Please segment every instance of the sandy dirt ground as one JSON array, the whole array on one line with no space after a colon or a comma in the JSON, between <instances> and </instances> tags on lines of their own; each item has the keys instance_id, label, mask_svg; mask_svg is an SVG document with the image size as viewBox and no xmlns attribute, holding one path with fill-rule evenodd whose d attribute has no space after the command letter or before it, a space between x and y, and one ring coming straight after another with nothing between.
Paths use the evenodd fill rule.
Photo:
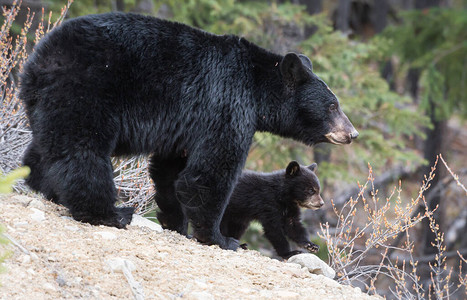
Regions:
<instances>
[{"instance_id":1,"label":"sandy dirt ground","mask_svg":"<svg viewBox=\"0 0 467 300\"><path fill-rule=\"evenodd\" d=\"M0 222L6 230L6 234L15 242L0 248L0 252L9 251L11 256L3 263L4 270L0 275L0 299L163 299L338 299L379 299L365 295L357 288L341 285L325 276L312 274L298 265L272 259L250 250L226 251L214 246L201 245L178 234L165 230L159 233L144 227L128 226L127 230L100 226L93 226L75 221L69 217L67 209L36 197L11 194L0 196ZM126 267L112 270L112 261L126 261Z\"/></svg>"}]
</instances>

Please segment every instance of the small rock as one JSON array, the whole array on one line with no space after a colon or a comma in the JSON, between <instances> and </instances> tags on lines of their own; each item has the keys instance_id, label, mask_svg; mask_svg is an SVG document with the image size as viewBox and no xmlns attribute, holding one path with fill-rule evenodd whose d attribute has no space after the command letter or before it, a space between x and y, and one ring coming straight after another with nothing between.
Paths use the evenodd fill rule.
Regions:
<instances>
[{"instance_id":1,"label":"small rock","mask_svg":"<svg viewBox=\"0 0 467 300\"><path fill-rule=\"evenodd\" d=\"M208 287L208 285L204 282L200 280L195 280L195 282L196 286L203 290L206 290Z\"/></svg>"},{"instance_id":2,"label":"small rock","mask_svg":"<svg viewBox=\"0 0 467 300\"><path fill-rule=\"evenodd\" d=\"M41 201L36 199L33 199L29 202L28 207L32 208L36 208L40 210L44 211L46 207L45 206Z\"/></svg>"},{"instance_id":3,"label":"small rock","mask_svg":"<svg viewBox=\"0 0 467 300\"><path fill-rule=\"evenodd\" d=\"M115 234L111 232L103 231L98 231L100 232L95 232L94 235L95 238L99 238L98 236L100 235L101 238L107 240L112 240L117 238L116 234Z\"/></svg>"},{"instance_id":4,"label":"small rock","mask_svg":"<svg viewBox=\"0 0 467 300\"><path fill-rule=\"evenodd\" d=\"M60 218L67 220L75 220L70 216L61 216Z\"/></svg>"},{"instance_id":5,"label":"small rock","mask_svg":"<svg viewBox=\"0 0 467 300\"><path fill-rule=\"evenodd\" d=\"M24 206L28 206L31 201L33 198L27 196L21 195L16 195L10 198L21 204Z\"/></svg>"},{"instance_id":6,"label":"small rock","mask_svg":"<svg viewBox=\"0 0 467 300\"><path fill-rule=\"evenodd\" d=\"M34 276L36 273L32 268L29 268L26 272L29 274Z\"/></svg>"},{"instance_id":7,"label":"small rock","mask_svg":"<svg viewBox=\"0 0 467 300\"><path fill-rule=\"evenodd\" d=\"M105 261L106 266L105 269L106 269L113 272L123 272L123 268L127 268L130 272L136 270L136 268L133 262L129 260L116 257L118 258L112 258Z\"/></svg>"},{"instance_id":8,"label":"small rock","mask_svg":"<svg viewBox=\"0 0 467 300\"><path fill-rule=\"evenodd\" d=\"M57 260L55 257L51 256L46 259L50 262L56 262Z\"/></svg>"},{"instance_id":9,"label":"small rock","mask_svg":"<svg viewBox=\"0 0 467 300\"><path fill-rule=\"evenodd\" d=\"M17 222L12 225L17 228L20 227L26 227L30 224L28 222L24 221L20 222Z\"/></svg>"},{"instance_id":10,"label":"small rock","mask_svg":"<svg viewBox=\"0 0 467 300\"><path fill-rule=\"evenodd\" d=\"M67 283L65 279L62 275L58 274L57 273L56 281L60 287L66 286L67 284Z\"/></svg>"},{"instance_id":11,"label":"small rock","mask_svg":"<svg viewBox=\"0 0 467 300\"><path fill-rule=\"evenodd\" d=\"M154 231L159 232L159 233L163 231L162 227L158 224L148 219L136 214L133 214L131 223L130 224L131 226L146 227Z\"/></svg>"},{"instance_id":12,"label":"small rock","mask_svg":"<svg viewBox=\"0 0 467 300\"><path fill-rule=\"evenodd\" d=\"M307 268L310 273L323 275L332 279L335 277L335 271L324 262L315 255L307 253L295 255L288 259L288 263L294 263Z\"/></svg>"},{"instance_id":13,"label":"small rock","mask_svg":"<svg viewBox=\"0 0 467 300\"><path fill-rule=\"evenodd\" d=\"M73 231L74 232L79 230L80 229L76 226L72 226L66 225L64 228L70 231Z\"/></svg>"},{"instance_id":14,"label":"small rock","mask_svg":"<svg viewBox=\"0 0 467 300\"><path fill-rule=\"evenodd\" d=\"M50 283L45 283L43 286L44 289L50 291L56 291L56 288Z\"/></svg>"},{"instance_id":15,"label":"small rock","mask_svg":"<svg viewBox=\"0 0 467 300\"><path fill-rule=\"evenodd\" d=\"M32 214L30 214L30 218L35 221L37 222L41 222L45 220L45 216L44 212L36 208L30 208L30 209L32 212Z\"/></svg>"},{"instance_id":16,"label":"small rock","mask_svg":"<svg viewBox=\"0 0 467 300\"><path fill-rule=\"evenodd\" d=\"M29 264L31 261L31 256L29 255L24 255L22 258L21 263L24 264Z\"/></svg>"}]
</instances>

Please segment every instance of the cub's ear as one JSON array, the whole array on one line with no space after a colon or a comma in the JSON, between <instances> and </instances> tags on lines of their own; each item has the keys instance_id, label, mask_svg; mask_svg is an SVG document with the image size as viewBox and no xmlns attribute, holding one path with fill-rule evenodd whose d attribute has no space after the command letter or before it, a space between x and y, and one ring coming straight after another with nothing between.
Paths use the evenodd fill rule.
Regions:
<instances>
[{"instance_id":1,"label":"cub's ear","mask_svg":"<svg viewBox=\"0 0 467 300\"><path fill-rule=\"evenodd\" d=\"M299 174L300 170L300 166L299 165L296 161L291 161L293 162L290 162L286 169L286 177L293 177Z\"/></svg>"},{"instance_id":2,"label":"cub's ear","mask_svg":"<svg viewBox=\"0 0 467 300\"><path fill-rule=\"evenodd\" d=\"M303 82L307 79L308 75L306 68L307 68L303 63L301 58L297 54L293 53L287 53L281 62L280 67L281 75L282 73L284 83L289 86L295 86Z\"/></svg>"},{"instance_id":3,"label":"cub's ear","mask_svg":"<svg viewBox=\"0 0 467 300\"><path fill-rule=\"evenodd\" d=\"M313 71L313 68L311 60L306 56L302 54L299 54L299 57L303 64L305 66L311 70L309 71Z\"/></svg>"},{"instance_id":4,"label":"cub's ear","mask_svg":"<svg viewBox=\"0 0 467 300\"><path fill-rule=\"evenodd\" d=\"M317 171L317 167L318 167L316 163L313 163L309 166L308 167L309 169L314 172L316 169Z\"/></svg>"}]
</instances>

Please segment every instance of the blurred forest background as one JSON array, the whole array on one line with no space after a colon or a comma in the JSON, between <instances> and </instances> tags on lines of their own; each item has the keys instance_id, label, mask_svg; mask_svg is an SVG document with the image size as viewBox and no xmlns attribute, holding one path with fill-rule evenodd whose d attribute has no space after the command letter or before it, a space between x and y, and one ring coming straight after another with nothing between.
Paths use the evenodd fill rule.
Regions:
<instances>
[{"instance_id":1,"label":"blurred forest background","mask_svg":"<svg viewBox=\"0 0 467 300\"><path fill-rule=\"evenodd\" d=\"M290 160L296 160L305 165L317 162L325 207L318 211L304 211L303 221L322 249L319 254L324 259L331 259L341 281L359 286L367 291L399 299L435 296L438 300L446 296L461 299L465 296L465 278L462 271L466 269L467 243L467 195L464 184L467 180L467 0L333 0L292 0L288 1L254 0L75 0L65 13L65 18L110 11L138 12L178 21L218 34L236 34L276 53L300 52L311 58L314 70L332 89L339 98L342 108L360 133L359 138L349 146L321 144L311 148L294 141L263 133L256 133L246 166L249 170L268 171L285 168ZM14 96L5 97L17 87L17 69L2 70L2 118L13 118L17 121L0 122L0 171L5 173L19 166L22 152L30 137L20 105ZM140 213L147 213L156 207L150 200L154 191L147 174L145 157L125 160L115 159L115 180L124 204L137 206ZM30 51L37 37L34 33L44 11L53 11L57 18L66 0L25 0L9 31L10 36L25 36L25 51ZM245 238L250 247L274 257L273 249L261 236L261 226L253 223ZM405 224L372 243L358 234L379 231L375 224L384 219L387 224L399 220ZM25 34L24 25L33 12L36 16ZM345 249L340 252L326 251L332 245ZM0 0L2 6L11 7L12 0ZM354 220L352 224L344 222L344 212ZM386 214L383 219L375 218L382 208ZM386 203L395 205L395 210L383 209ZM410 257L402 267L401 262L407 253ZM15 190L26 191L20 183ZM443 155L443 164L438 159L438 153ZM397 209L405 209L405 214L398 214ZM394 269L404 269L399 275ZM429 175L436 163L436 169ZM349 269L360 270L353 273Z\"/></svg>"}]
</instances>

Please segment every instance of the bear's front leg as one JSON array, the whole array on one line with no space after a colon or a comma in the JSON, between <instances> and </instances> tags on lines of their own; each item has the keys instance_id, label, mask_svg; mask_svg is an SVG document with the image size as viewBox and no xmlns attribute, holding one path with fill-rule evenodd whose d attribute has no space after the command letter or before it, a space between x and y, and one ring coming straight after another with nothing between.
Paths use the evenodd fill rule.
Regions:
<instances>
[{"instance_id":1,"label":"bear's front leg","mask_svg":"<svg viewBox=\"0 0 467 300\"><path fill-rule=\"evenodd\" d=\"M302 224L300 220L299 216L290 218L286 224L286 233L288 237L296 243L300 247L305 249L309 252L315 253L319 251L319 246L313 243L309 239L309 234Z\"/></svg>"}]
</instances>

